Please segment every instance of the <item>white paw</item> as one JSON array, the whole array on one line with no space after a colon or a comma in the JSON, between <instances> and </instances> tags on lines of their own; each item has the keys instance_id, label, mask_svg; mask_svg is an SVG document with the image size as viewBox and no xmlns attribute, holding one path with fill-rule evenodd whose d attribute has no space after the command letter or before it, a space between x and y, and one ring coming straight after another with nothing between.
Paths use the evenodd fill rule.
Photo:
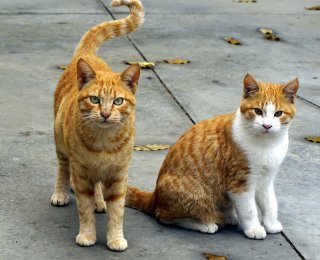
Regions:
<instances>
[{"instance_id":1,"label":"white paw","mask_svg":"<svg viewBox=\"0 0 320 260\"><path fill-rule=\"evenodd\" d=\"M76 242L78 245L83 246L85 247L94 245L96 242L96 236L94 234L90 234L80 233L76 236Z\"/></svg>"},{"instance_id":2,"label":"white paw","mask_svg":"<svg viewBox=\"0 0 320 260\"><path fill-rule=\"evenodd\" d=\"M277 220L272 222L267 221L266 220L263 224L268 234L269 233L278 233L282 231L283 229L282 224L278 221Z\"/></svg>"},{"instance_id":3,"label":"white paw","mask_svg":"<svg viewBox=\"0 0 320 260\"><path fill-rule=\"evenodd\" d=\"M64 206L68 205L69 201L69 197L68 193L54 193L51 198L51 204L54 206Z\"/></svg>"},{"instance_id":4,"label":"white paw","mask_svg":"<svg viewBox=\"0 0 320 260\"><path fill-rule=\"evenodd\" d=\"M122 238L117 238L119 239L113 239L107 242L107 246L110 250L119 251L124 251L128 247L126 239Z\"/></svg>"},{"instance_id":5,"label":"white paw","mask_svg":"<svg viewBox=\"0 0 320 260\"><path fill-rule=\"evenodd\" d=\"M259 225L257 226L256 226L252 228L244 230L245 235L249 238L254 239L262 239L266 238L266 232L263 226Z\"/></svg>"},{"instance_id":6,"label":"white paw","mask_svg":"<svg viewBox=\"0 0 320 260\"><path fill-rule=\"evenodd\" d=\"M211 223L207 224L201 224L201 227L200 225L199 230L203 233L208 233L212 234L216 232L218 230L218 226L214 223Z\"/></svg>"}]
</instances>

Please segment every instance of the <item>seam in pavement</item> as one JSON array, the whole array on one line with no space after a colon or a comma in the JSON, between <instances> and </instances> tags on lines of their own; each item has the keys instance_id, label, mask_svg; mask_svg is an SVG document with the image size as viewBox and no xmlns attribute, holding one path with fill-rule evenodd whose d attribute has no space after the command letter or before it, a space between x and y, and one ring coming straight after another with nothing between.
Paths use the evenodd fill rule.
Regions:
<instances>
[{"instance_id":1,"label":"seam in pavement","mask_svg":"<svg viewBox=\"0 0 320 260\"><path fill-rule=\"evenodd\" d=\"M320 106L304 98L300 96L297 96L297 98L304 102L317 108L320 108Z\"/></svg>"},{"instance_id":2,"label":"seam in pavement","mask_svg":"<svg viewBox=\"0 0 320 260\"><path fill-rule=\"evenodd\" d=\"M282 230L281 233L281 234L291 247L298 255L302 260L305 260L306 259L300 252L296 247L291 241L285 234Z\"/></svg>"},{"instance_id":3,"label":"seam in pavement","mask_svg":"<svg viewBox=\"0 0 320 260\"><path fill-rule=\"evenodd\" d=\"M159 75L155 70L156 69L151 69L161 84L173 99L188 118L193 124L196 124L195 120L190 115L183 106L174 95L170 89L168 88ZM132 45L144 60L148 62L148 60L146 57L138 47L134 41L128 36L126 36L126 37ZM97 0L105 9L112 18L113 20L117 20L113 13L110 11L108 7L104 4L102 0Z\"/></svg>"}]
</instances>

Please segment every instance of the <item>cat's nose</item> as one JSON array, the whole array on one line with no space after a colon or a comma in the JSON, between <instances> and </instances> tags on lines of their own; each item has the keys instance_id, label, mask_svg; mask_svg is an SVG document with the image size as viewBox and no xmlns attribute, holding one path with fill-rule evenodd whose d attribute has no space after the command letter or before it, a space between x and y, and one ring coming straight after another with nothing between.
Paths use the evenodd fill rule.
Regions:
<instances>
[{"instance_id":1,"label":"cat's nose","mask_svg":"<svg viewBox=\"0 0 320 260\"><path fill-rule=\"evenodd\" d=\"M269 130L272 126L273 125L267 124L263 124L262 126L267 130Z\"/></svg>"},{"instance_id":2,"label":"cat's nose","mask_svg":"<svg viewBox=\"0 0 320 260\"><path fill-rule=\"evenodd\" d=\"M101 112L100 115L105 119L109 118L111 114L110 112Z\"/></svg>"}]
</instances>

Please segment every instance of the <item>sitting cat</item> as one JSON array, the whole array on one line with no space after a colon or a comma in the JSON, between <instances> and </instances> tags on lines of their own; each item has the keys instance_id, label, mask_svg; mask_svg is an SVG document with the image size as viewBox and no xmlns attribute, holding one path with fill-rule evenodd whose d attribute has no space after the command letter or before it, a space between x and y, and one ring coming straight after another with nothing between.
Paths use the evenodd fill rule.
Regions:
<instances>
[{"instance_id":1,"label":"sitting cat","mask_svg":"<svg viewBox=\"0 0 320 260\"><path fill-rule=\"evenodd\" d=\"M282 231L282 225L277 219L277 203L274 191L273 180L286 154L288 146L288 131L290 123L295 114L294 102L299 84L297 78L285 85L266 83L257 83L251 75L247 74L244 79L243 98L239 108L236 112L215 117L196 124L184 134L180 138L168 153L161 167L154 192L145 192L133 187L128 187L125 205L141 210L150 215L154 216L160 221L167 224L175 224L182 227L207 233L215 233L218 229L218 225L240 223L246 236L253 239L264 239L267 233L276 233ZM260 207L262 214L262 226L259 222L256 203Z\"/></svg>"},{"instance_id":2,"label":"sitting cat","mask_svg":"<svg viewBox=\"0 0 320 260\"><path fill-rule=\"evenodd\" d=\"M96 234L94 210L95 206L94 195L101 203L102 193L100 182L104 185L104 196L108 209L107 246L113 250L119 251L127 249L127 243L123 235L123 223L124 205L128 174L128 168L131 158L135 128L134 129L135 115L136 93L140 70L139 65L132 65L121 73L116 73L100 58L96 54L98 47L104 42L112 37L124 35L136 30L143 21L144 13L143 7L139 0L114 0L111 5L115 6L126 5L130 8L130 14L127 18L120 20L103 22L89 30L83 37L77 47L68 68L61 77L54 95L54 113L55 117L54 132L57 154L59 165L54 194L52 195L51 202L54 206L65 206L69 201L70 172L71 175L77 202L80 224L79 233L76 238L76 244L83 246L89 246L96 243Z\"/></svg>"}]
</instances>

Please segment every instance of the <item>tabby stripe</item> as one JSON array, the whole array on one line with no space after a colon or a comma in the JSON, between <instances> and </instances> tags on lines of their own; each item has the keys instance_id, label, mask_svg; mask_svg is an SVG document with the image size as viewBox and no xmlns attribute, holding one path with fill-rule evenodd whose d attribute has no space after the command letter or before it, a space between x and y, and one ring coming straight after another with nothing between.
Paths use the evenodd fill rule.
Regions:
<instances>
[{"instance_id":1,"label":"tabby stripe","mask_svg":"<svg viewBox=\"0 0 320 260\"><path fill-rule=\"evenodd\" d=\"M112 194L107 196L105 200L107 201L105 202L108 202L115 201L125 196L125 193L121 193L117 194Z\"/></svg>"}]
</instances>

